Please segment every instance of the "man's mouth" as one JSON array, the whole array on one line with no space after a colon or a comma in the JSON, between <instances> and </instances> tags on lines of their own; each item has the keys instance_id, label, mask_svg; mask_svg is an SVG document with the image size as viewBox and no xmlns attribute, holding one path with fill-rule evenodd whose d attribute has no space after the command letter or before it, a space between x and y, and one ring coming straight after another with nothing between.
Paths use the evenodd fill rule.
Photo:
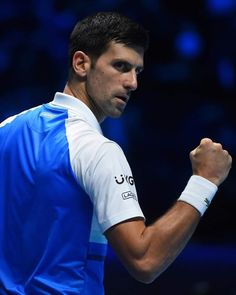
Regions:
<instances>
[{"instance_id":1,"label":"man's mouth","mask_svg":"<svg viewBox=\"0 0 236 295\"><path fill-rule=\"evenodd\" d=\"M115 96L120 99L126 103L128 102L129 98L129 96L121 95L123 96L120 95Z\"/></svg>"}]
</instances>

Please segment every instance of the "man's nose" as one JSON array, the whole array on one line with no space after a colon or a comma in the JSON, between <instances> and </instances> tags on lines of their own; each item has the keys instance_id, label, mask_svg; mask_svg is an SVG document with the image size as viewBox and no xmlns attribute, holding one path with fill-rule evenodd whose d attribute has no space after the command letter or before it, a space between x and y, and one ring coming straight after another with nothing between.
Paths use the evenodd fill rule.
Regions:
<instances>
[{"instance_id":1,"label":"man's nose","mask_svg":"<svg viewBox=\"0 0 236 295\"><path fill-rule=\"evenodd\" d=\"M124 86L125 88L130 90L132 91L136 90L138 86L137 79L137 74L135 70L134 71L130 71L129 74L128 72L126 78L124 82Z\"/></svg>"}]
</instances>

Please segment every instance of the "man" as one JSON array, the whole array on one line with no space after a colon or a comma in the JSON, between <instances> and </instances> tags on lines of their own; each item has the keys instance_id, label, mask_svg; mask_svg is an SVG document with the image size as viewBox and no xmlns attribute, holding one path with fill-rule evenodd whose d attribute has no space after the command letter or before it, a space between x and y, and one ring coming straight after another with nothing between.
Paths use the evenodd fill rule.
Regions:
<instances>
[{"instance_id":1,"label":"man","mask_svg":"<svg viewBox=\"0 0 236 295\"><path fill-rule=\"evenodd\" d=\"M218 187L227 176L231 166L231 156L219 144L204 138L200 144L190 155L192 163L193 175L175 205L163 216L150 226L145 225L144 217L140 208L132 174L124 154L118 145L103 136L99 124L107 117L119 117L123 112L130 98L130 93L137 89L137 75L143 70L143 57L148 44L148 35L141 26L116 13L98 13L79 22L71 34L69 78L63 93L56 93L52 102L29 110L5 120L0 127L0 294L103 294L103 263L106 253L106 244L108 240L130 273L138 280L149 283L165 270L183 248L191 236L204 212L209 205Z\"/></svg>"}]
</instances>

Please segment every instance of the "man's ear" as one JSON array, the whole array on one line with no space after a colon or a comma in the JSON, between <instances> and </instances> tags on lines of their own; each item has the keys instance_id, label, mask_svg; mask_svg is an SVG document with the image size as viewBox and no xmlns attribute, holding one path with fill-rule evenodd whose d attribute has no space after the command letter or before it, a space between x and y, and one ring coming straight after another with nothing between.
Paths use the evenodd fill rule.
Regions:
<instances>
[{"instance_id":1,"label":"man's ear","mask_svg":"<svg viewBox=\"0 0 236 295\"><path fill-rule=\"evenodd\" d=\"M90 57L83 52L81 51L76 51L74 54L72 63L74 71L80 78L85 78L89 69L91 65L91 61Z\"/></svg>"}]
</instances>

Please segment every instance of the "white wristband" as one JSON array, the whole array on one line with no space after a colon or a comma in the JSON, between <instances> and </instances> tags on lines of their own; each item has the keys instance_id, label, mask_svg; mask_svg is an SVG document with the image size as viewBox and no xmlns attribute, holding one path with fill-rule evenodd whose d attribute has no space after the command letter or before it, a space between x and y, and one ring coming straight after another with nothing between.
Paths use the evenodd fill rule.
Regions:
<instances>
[{"instance_id":1,"label":"white wristband","mask_svg":"<svg viewBox=\"0 0 236 295\"><path fill-rule=\"evenodd\" d=\"M215 184L208 180L202 177L197 175L193 175L189 180L184 190L180 196L178 200L183 201L191 205L197 209L201 215L201 217L209 206L218 189L218 188Z\"/></svg>"}]
</instances>

